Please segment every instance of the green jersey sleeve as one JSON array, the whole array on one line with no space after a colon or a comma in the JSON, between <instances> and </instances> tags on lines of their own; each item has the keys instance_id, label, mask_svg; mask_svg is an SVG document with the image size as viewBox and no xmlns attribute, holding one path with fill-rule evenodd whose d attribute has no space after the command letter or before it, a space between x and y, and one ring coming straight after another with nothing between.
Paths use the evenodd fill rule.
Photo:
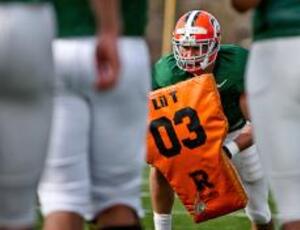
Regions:
<instances>
[{"instance_id":1,"label":"green jersey sleeve","mask_svg":"<svg viewBox=\"0 0 300 230\"><path fill-rule=\"evenodd\" d=\"M239 100L241 95L245 89L244 77L246 64L247 60L248 52L247 50L235 45L230 44L226 45L222 45L217 58L214 69L214 74L219 92L220 92L221 99L224 112L228 120L231 132L245 123L245 119L242 114L239 104Z\"/></svg>"},{"instance_id":2,"label":"green jersey sleeve","mask_svg":"<svg viewBox=\"0 0 300 230\"><path fill-rule=\"evenodd\" d=\"M227 45L222 45L220 50L218 56L214 70L214 74L216 78L216 82L221 85L226 79L228 80L227 87L230 87L240 93L245 92L245 85L244 78L247 61L248 55L248 50L236 45L229 44ZM222 92L222 87L220 89Z\"/></svg>"},{"instance_id":3,"label":"green jersey sleeve","mask_svg":"<svg viewBox=\"0 0 300 230\"><path fill-rule=\"evenodd\" d=\"M237 89L240 92L244 92L245 90L245 71L247 63L248 55L248 50L245 49L241 47L236 46L236 49L234 49L235 54L236 58L235 57L234 62L233 66L234 66L232 75L234 80L235 80Z\"/></svg>"}]
</instances>

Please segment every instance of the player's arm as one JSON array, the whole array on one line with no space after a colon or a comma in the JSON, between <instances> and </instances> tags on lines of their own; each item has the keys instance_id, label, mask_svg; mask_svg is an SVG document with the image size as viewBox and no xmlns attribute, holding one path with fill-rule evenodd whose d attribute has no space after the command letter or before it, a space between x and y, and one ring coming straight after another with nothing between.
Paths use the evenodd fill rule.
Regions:
<instances>
[{"instance_id":1,"label":"player's arm","mask_svg":"<svg viewBox=\"0 0 300 230\"><path fill-rule=\"evenodd\" d=\"M119 35L120 31L120 20L118 14L119 16L119 1L117 0L91 0L93 11L95 15L96 22L98 30L101 30L101 32L106 33L112 34Z\"/></svg>"},{"instance_id":2,"label":"player's arm","mask_svg":"<svg viewBox=\"0 0 300 230\"><path fill-rule=\"evenodd\" d=\"M96 82L96 87L99 89L107 89L112 87L117 83L120 68L120 64L119 59L117 45L117 40L120 33L120 20L118 16L119 14L119 7L118 0L91 0L93 9L95 16L98 33L97 42L96 57L98 72L98 76Z\"/></svg>"},{"instance_id":3,"label":"player's arm","mask_svg":"<svg viewBox=\"0 0 300 230\"><path fill-rule=\"evenodd\" d=\"M247 97L245 93L242 93L240 96L239 100L239 104L241 111L242 112L244 117L245 117L245 119L250 121L250 119L251 121L249 112L248 108Z\"/></svg>"},{"instance_id":4,"label":"player's arm","mask_svg":"<svg viewBox=\"0 0 300 230\"><path fill-rule=\"evenodd\" d=\"M240 96L239 102L240 108L246 120L249 121L243 128L240 134L235 140L240 150L241 151L253 145L253 136L252 125L250 122L250 117L247 100L247 97L245 93L242 93Z\"/></svg>"},{"instance_id":5,"label":"player's arm","mask_svg":"<svg viewBox=\"0 0 300 230\"><path fill-rule=\"evenodd\" d=\"M254 8L262 1L260 0L231 0L232 5L237 11L241 12L245 12L250 9L253 8Z\"/></svg>"},{"instance_id":6,"label":"player's arm","mask_svg":"<svg viewBox=\"0 0 300 230\"><path fill-rule=\"evenodd\" d=\"M248 181L254 181L261 177L263 174L262 166L261 165L259 156L257 151L247 151L241 152L254 144L254 140L252 128L252 125L249 121L242 129L237 137L232 141L224 145L224 150L227 155L232 158L235 155L240 153L243 160L245 166L243 170L247 175ZM248 111L247 101L246 94L242 93L240 97L240 107L242 112L247 120L250 121L250 117Z\"/></svg>"},{"instance_id":7,"label":"player's arm","mask_svg":"<svg viewBox=\"0 0 300 230\"><path fill-rule=\"evenodd\" d=\"M238 136L232 141L231 141L227 143L223 146L223 150L224 150L227 156L229 156L229 158L231 158L235 155L240 153L240 152L253 145L253 140L252 127L251 123L247 123L242 129Z\"/></svg>"},{"instance_id":8,"label":"player's arm","mask_svg":"<svg viewBox=\"0 0 300 230\"><path fill-rule=\"evenodd\" d=\"M253 140L252 127L251 123L247 123L243 128L239 135L232 141L224 145L223 149L229 157L233 157L232 156L253 145ZM246 118L249 122L250 118L248 110L246 94L242 93L240 97L240 108L245 118Z\"/></svg>"}]
</instances>

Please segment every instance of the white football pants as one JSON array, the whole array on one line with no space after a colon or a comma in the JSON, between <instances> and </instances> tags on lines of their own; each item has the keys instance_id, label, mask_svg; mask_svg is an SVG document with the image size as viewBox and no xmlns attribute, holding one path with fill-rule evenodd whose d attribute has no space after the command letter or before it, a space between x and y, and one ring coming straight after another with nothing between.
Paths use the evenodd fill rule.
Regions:
<instances>
[{"instance_id":1,"label":"white football pants","mask_svg":"<svg viewBox=\"0 0 300 230\"><path fill-rule=\"evenodd\" d=\"M45 173L39 188L39 196L44 216L55 211L69 211L77 213L88 218L93 218L96 213L116 204L123 204L133 208L138 212L142 212L140 200L141 173L144 163L147 110L147 94L150 89L150 64L148 50L145 42L142 38L124 37L119 40L119 48L121 63L120 79L116 87L111 90L103 91L96 91L94 84L96 75L95 58L95 42L93 38L63 39L57 39L53 45L58 79L57 85L58 89L56 97L50 148Z\"/></svg>"},{"instance_id":2,"label":"white football pants","mask_svg":"<svg viewBox=\"0 0 300 230\"><path fill-rule=\"evenodd\" d=\"M255 179L250 177L249 172L257 171L255 170L261 165L253 165L253 161L256 156L257 158L257 150L256 145L254 145L236 154L232 160L240 176L247 193L249 201L245 209L245 211L250 220L258 224L265 224L270 222L271 218L271 212L268 204L268 200L269 190L266 176L261 173L256 173ZM238 136L242 129L240 129L231 133L227 135L225 143L234 140L235 137ZM249 164L253 168L249 170Z\"/></svg>"},{"instance_id":3,"label":"white football pants","mask_svg":"<svg viewBox=\"0 0 300 230\"><path fill-rule=\"evenodd\" d=\"M292 37L288 38L282 38L260 41L253 44L250 54L249 64L247 74L247 87L249 96L250 110L255 130L256 142L260 151L262 161L271 185L277 203L280 219L284 222L296 220L300 220L300 168L299 166L300 158L300 63L299 56L300 50L300 37Z\"/></svg>"},{"instance_id":4,"label":"white football pants","mask_svg":"<svg viewBox=\"0 0 300 230\"><path fill-rule=\"evenodd\" d=\"M53 105L53 95L51 91L53 87L54 77L51 46L54 35L54 17L52 8L47 4L0 3L0 128L0 227L16 228L33 225L35 221L36 205L35 201L37 184L43 169L48 143Z\"/></svg>"}]
</instances>

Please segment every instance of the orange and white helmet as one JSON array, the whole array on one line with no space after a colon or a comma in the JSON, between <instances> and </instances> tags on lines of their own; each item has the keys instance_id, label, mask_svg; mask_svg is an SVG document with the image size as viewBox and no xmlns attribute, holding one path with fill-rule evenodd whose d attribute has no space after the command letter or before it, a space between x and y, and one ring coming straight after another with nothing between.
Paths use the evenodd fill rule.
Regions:
<instances>
[{"instance_id":1,"label":"orange and white helmet","mask_svg":"<svg viewBox=\"0 0 300 230\"><path fill-rule=\"evenodd\" d=\"M216 18L208 12L200 10L192 10L183 15L177 22L173 34L173 52L179 68L192 73L196 73L205 69L216 60L217 54L219 50L221 37L220 25Z\"/></svg>"}]
</instances>

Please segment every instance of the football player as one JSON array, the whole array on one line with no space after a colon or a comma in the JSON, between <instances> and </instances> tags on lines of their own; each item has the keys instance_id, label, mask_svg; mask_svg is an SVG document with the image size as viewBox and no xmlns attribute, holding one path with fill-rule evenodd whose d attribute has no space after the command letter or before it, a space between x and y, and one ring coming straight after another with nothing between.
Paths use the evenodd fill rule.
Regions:
<instances>
[{"instance_id":1,"label":"football player","mask_svg":"<svg viewBox=\"0 0 300 230\"><path fill-rule=\"evenodd\" d=\"M150 69L148 49L143 37L145 30L146 22L147 0L132 0L130 4L123 0L93 0L93 9L96 13L95 18L87 0L53 0L58 16L59 38L54 41L53 48L57 78L53 125L50 142L49 155L46 162L45 172L38 191L41 205L42 212L45 217L44 229L48 230L59 229L82 230L85 217L94 221L97 225L97 229L120 229L136 230L141 229L138 216L142 211L140 200L140 187L144 153L147 111L147 94L150 88ZM100 37L95 37L97 29ZM122 18L123 27L119 26Z\"/></svg>"},{"instance_id":2,"label":"football player","mask_svg":"<svg viewBox=\"0 0 300 230\"><path fill-rule=\"evenodd\" d=\"M300 139L300 80L299 68L300 30L300 1L296 0L288 0L284 1L278 0L267 1L257 0L231 0L233 6L241 12L254 8L253 27L253 43L251 47L249 62L246 75L249 106L255 129L256 142L259 147L263 166L266 170L266 174L269 179L270 184L278 209L278 217L283 225L282 229L287 230L291 230L300 229L300 198L299 194L300 186L300 171L298 162L300 161L299 141Z\"/></svg>"},{"instance_id":3,"label":"football player","mask_svg":"<svg viewBox=\"0 0 300 230\"><path fill-rule=\"evenodd\" d=\"M234 45L220 45L221 39L221 29L217 20L214 16L207 12L199 10L195 10L185 13L177 22L173 34L173 53L162 57L155 65L153 76L153 90L165 87L205 73L213 73L221 99L223 109L229 123L229 132L224 143L224 150L233 161L241 177L248 194L249 202L245 210L250 220L252 221L253 229L272 229L271 214L268 204L268 186L262 170L255 145L253 145L251 125L248 121L249 119L246 104L246 98L244 90L244 72L247 56L247 50ZM168 182L160 171L156 167L151 167L150 176L150 184L152 203L154 214L154 224L156 230L171 230L171 212L174 199L174 193Z\"/></svg>"}]
</instances>

